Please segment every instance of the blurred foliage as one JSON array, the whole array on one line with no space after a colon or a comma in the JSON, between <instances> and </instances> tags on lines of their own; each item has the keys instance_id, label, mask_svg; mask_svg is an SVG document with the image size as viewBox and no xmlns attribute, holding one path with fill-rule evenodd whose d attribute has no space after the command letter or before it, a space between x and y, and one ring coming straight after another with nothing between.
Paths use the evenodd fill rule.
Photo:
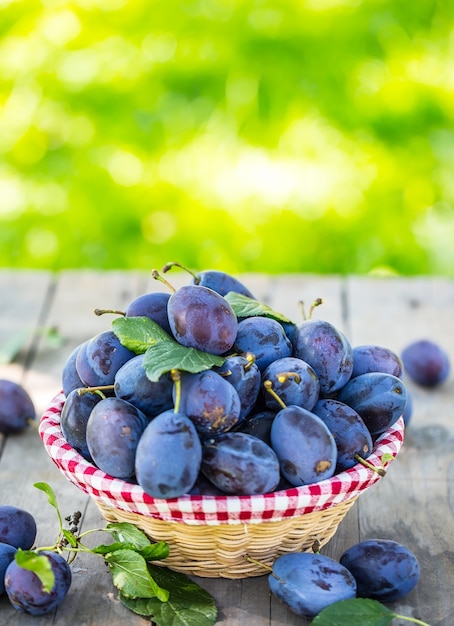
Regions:
<instances>
[{"instance_id":1,"label":"blurred foliage","mask_svg":"<svg viewBox=\"0 0 454 626\"><path fill-rule=\"evenodd\" d=\"M75 0L0 0L0 266L48 268L152 268L174 259L197 269L216 267L231 271L366 273L384 271L406 274L454 274L454 107L454 6L450 0L241 0Z\"/></svg>"}]
</instances>

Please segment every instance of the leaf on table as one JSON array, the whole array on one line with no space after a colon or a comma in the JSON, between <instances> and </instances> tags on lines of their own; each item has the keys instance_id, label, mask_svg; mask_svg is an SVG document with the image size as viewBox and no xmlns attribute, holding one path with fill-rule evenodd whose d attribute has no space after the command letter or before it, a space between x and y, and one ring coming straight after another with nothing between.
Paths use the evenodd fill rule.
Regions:
<instances>
[{"instance_id":1,"label":"leaf on table","mask_svg":"<svg viewBox=\"0 0 454 626\"><path fill-rule=\"evenodd\" d=\"M148 568L146 560L136 550L120 549L108 554L104 557L109 566L112 575L113 583L121 592L125 596L132 598L151 598L155 597L163 602L167 601L169 594L167 590L160 587L152 577Z\"/></svg>"},{"instance_id":2,"label":"leaf on table","mask_svg":"<svg viewBox=\"0 0 454 626\"><path fill-rule=\"evenodd\" d=\"M229 292L223 297L228 301L234 312L238 318L244 318L258 316L268 317L280 322L288 323L292 323L294 322L282 314L273 310L272 308L267 305L249 297L235 292Z\"/></svg>"},{"instance_id":3,"label":"leaf on table","mask_svg":"<svg viewBox=\"0 0 454 626\"><path fill-rule=\"evenodd\" d=\"M50 485L44 482L36 482L33 486L38 489L42 491L47 494L49 504L54 507L57 513L58 518L60 527L62 530L63 523L60 511L58 507L56 496L54 491Z\"/></svg>"},{"instance_id":4,"label":"leaf on table","mask_svg":"<svg viewBox=\"0 0 454 626\"><path fill-rule=\"evenodd\" d=\"M24 346L29 342L33 334L32 330L25 330L14 333L1 341L0 350L0 364L7 364L11 363Z\"/></svg>"},{"instance_id":5,"label":"leaf on table","mask_svg":"<svg viewBox=\"0 0 454 626\"><path fill-rule=\"evenodd\" d=\"M138 614L151 619L159 626L213 626L217 619L217 609L213 597L183 573L175 572L165 568L149 564L149 569L154 579L161 585L169 589L170 593L168 601L164 603L155 598L149 599L139 598L134 600L120 595L121 602L129 609Z\"/></svg>"},{"instance_id":6,"label":"leaf on table","mask_svg":"<svg viewBox=\"0 0 454 626\"><path fill-rule=\"evenodd\" d=\"M312 626L389 626L396 615L382 604L375 600L360 598L353 598L334 603L324 609L316 616L312 622Z\"/></svg>"}]
</instances>

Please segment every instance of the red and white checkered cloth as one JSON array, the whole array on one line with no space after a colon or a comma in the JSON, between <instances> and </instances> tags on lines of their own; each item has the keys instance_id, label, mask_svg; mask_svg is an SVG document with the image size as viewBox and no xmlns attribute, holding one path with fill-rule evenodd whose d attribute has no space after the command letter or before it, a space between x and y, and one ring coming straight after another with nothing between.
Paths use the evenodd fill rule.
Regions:
<instances>
[{"instance_id":1,"label":"red and white checkered cloth","mask_svg":"<svg viewBox=\"0 0 454 626\"><path fill-rule=\"evenodd\" d=\"M47 452L62 473L74 484L96 500L110 507L159 519L195 525L206 525L259 523L265 521L280 521L288 517L299 516L315 511L320 511L355 497L378 481L381 477L378 473L359 464L348 470L320 482L263 495L241 496L213 496L191 495L166 500L149 497L139 485L109 476L84 459L64 440L60 425L60 414L66 397L61 392L53 400L41 418L39 432ZM373 450L367 461L377 468L383 467L382 458L384 454L396 457L404 440L404 423L401 417L392 427L377 439Z\"/></svg>"}]
</instances>

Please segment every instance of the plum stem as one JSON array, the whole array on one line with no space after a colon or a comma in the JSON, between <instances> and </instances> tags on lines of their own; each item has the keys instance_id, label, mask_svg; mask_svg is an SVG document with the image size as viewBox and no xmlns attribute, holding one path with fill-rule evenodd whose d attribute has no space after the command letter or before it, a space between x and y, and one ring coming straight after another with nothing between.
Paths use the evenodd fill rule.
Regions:
<instances>
[{"instance_id":1,"label":"plum stem","mask_svg":"<svg viewBox=\"0 0 454 626\"><path fill-rule=\"evenodd\" d=\"M383 467L379 468L373 465L367 461L357 453L354 456L355 460L356 460L363 465L368 468L379 474L379 475L383 477L386 475L386 471Z\"/></svg>"},{"instance_id":2,"label":"plum stem","mask_svg":"<svg viewBox=\"0 0 454 626\"><path fill-rule=\"evenodd\" d=\"M199 276L188 268L178 262L168 262L162 267L162 272L165 273L171 269L171 268L176 266L190 274L194 279L194 284L199 284L200 282L200 276Z\"/></svg>"},{"instance_id":3,"label":"plum stem","mask_svg":"<svg viewBox=\"0 0 454 626\"><path fill-rule=\"evenodd\" d=\"M95 308L93 312L94 312L95 315L100 316L106 314L113 314L122 316L126 316L126 312L118 310L112 309L101 309Z\"/></svg>"},{"instance_id":4,"label":"plum stem","mask_svg":"<svg viewBox=\"0 0 454 626\"><path fill-rule=\"evenodd\" d=\"M153 269L151 273L152 277L157 280L161 281L164 284L174 293L176 292L176 288L171 285L168 281L159 274L158 270L154 269Z\"/></svg>"},{"instance_id":5,"label":"plum stem","mask_svg":"<svg viewBox=\"0 0 454 626\"><path fill-rule=\"evenodd\" d=\"M181 401L181 375L179 370L173 369L170 373L172 379L174 383L175 389L174 413L179 413L180 409Z\"/></svg>"},{"instance_id":6,"label":"plum stem","mask_svg":"<svg viewBox=\"0 0 454 626\"><path fill-rule=\"evenodd\" d=\"M270 380L264 380L263 385L266 390L278 403L281 407L283 409L287 408L285 404L272 387L272 381Z\"/></svg>"}]
</instances>

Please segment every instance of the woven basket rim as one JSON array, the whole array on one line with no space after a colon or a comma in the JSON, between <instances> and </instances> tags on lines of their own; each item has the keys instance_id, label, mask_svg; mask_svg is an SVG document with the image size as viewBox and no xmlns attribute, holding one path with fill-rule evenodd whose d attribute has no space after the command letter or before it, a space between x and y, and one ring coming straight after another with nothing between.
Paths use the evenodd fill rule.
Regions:
<instances>
[{"instance_id":1,"label":"woven basket rim","mask_svg":"<svg viewBox=\"0 0 454 626\"><path fill-rule=\"evenodd\" d=\"M264 521L279 521L286 518L326 509L356 497L380 480L381 474L359 463L353 467L317 483L261 495L231 496L186 495L166 500L151 497L138 485L107 475L85 459L66 442L61 431L60 416L65 400L62 390L51 401L40 420L39 433L47 453L64 476L77 487L105 506L164 520L196 525L260 523ZM395 458L403 445L405 425L402 416L376 440L372 452L366 461L376 468L382 468L386 462Z\"/></svg>"}]
</instances>

